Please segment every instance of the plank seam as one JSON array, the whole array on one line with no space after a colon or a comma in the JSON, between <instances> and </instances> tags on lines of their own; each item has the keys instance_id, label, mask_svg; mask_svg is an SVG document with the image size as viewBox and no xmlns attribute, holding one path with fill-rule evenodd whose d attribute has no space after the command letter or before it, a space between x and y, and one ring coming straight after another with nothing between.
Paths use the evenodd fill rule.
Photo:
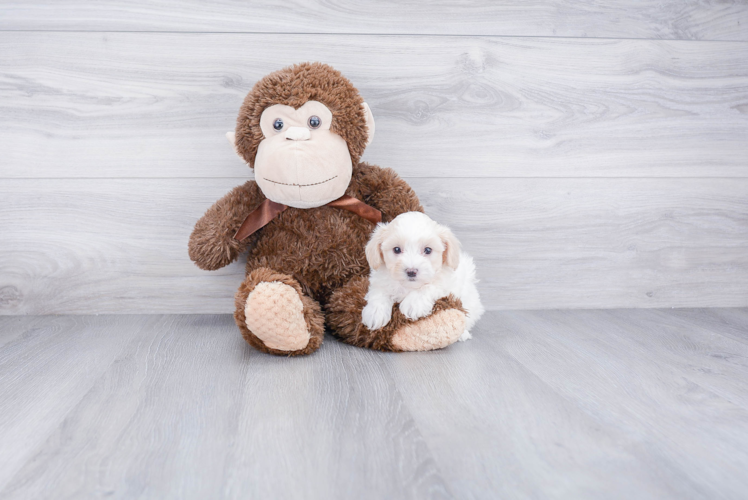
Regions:
<instances>
[{"instance_id":1,"label":"plank seam","mask_svg":"<svg viewBox=\"0 0 748 500\"><path fill-rule=\"evenodd\" d=\"M619 41L649 41L672 42L710 42L725 43L748 44L748 40L691 39L679 38L647 38L625 37L580 37L536 35L522 35L468 34L413 33L375 33L371 32L361 33L331 32L280 32L228 31L179 31L157 30L44 30L13 29L0 29L0 33L70 33L74 34L87 33L99 33L103 34L112 33L164 34L247 35L294 35L327 36L361 36L384 37L421 37L444 38L454 37L467 38L533 39L562 40L596 40Z\"/></svg>"}]
</instances>

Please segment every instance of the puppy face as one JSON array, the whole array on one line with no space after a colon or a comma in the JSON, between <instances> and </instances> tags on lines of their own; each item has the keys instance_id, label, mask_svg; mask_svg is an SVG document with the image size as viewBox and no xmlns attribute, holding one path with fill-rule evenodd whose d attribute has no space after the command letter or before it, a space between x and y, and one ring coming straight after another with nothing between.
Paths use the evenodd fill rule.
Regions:
<instances>
[{"instance_id":1,"label":"puppy face","mask_svg":"<svg viewBox=\"0 0 748 500\"><path fill-rule=\"evenodd\" d=\"M459 262L459 242L448 228L438 224L421 212L408 212L397 217L390 224L379 224L366 248L367 259L372 270L385 266L391 278L406 288L417 289L432 282L444 265L455 269Z\"/></svg>"}]
</instances>

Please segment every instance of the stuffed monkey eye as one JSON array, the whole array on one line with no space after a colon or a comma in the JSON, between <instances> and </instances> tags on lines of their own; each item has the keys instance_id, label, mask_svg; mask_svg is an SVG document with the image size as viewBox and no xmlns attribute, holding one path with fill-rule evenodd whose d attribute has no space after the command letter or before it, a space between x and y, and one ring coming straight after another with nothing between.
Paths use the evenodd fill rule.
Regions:
<instances>
[{"instance_id":1,"label":"stuffed monkey eye","mask_svg":"<svg viewBox=\"0 0 748 500\"><path fill-rule=\"evenodd\" d=\"M321 119L318 116L314 115L315 116L311 116L308 120L308 124L310 128L315 129L320 127L322 122L321 123Z\"/></svg>"},{"instance_id":2,"label":"stuffed monkey eye","mask_svg":"<svg viewBox=\"0 0 748 500\"><path fill-rule=\"evenodd\" d=\"M400 247L395 247L394 246L393 251L396 254L400 254L401 252L401 251Z\"/></svg>"},{"instance_id":3,"label":"stuffed monkey eye","mask_svg":"<svg viewBox=\"0 0 748 500\"><path fill-rule=\"evenodd\" d=\"M425 247L424 249L424 253L427 255L431 254L432 253L432 249L429 247Z\"/></svg>"},{"instance_id":4,"label":"stuffed monkey eye","mask_svg":"<svg viewBox=\"0 0 748 500\"><path fill-rule=\"evenodd\" d=\"M273 124L273 128L277 131L279 131L283 129L284 123L282 119L279 118L275 120Z\"/></svg>"}]
</instances>

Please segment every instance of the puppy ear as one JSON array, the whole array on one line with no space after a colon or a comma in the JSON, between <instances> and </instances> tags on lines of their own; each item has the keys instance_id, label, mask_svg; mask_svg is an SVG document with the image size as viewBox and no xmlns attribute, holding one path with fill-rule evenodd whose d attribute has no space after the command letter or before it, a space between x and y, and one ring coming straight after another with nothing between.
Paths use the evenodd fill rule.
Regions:
<instances>
[{"instance_id":1,"label":"puppy ear","mask_svg":"<svg viewBox=\"0 0 748 500\"><path fill-rule=\"evenodd\" d=\"M384 240L387 224L379 223L372 234L370 239L365 248L365 255L371 269L377 269L384 264L384 259L381 247Z\"/></svg>"},{"instance_id":2,"label":"puppy ear","mask_svg":"<svg viewBox=\"0 0 748 500\"><path fill-rule=\"evenodd\" d=\"M460 243L450 229L444 226L440 226L439 231L439 235L445 247L443 254L443 264L448 267L455 269L458 267L460 258Z\"/></svg>"}]
</instances>

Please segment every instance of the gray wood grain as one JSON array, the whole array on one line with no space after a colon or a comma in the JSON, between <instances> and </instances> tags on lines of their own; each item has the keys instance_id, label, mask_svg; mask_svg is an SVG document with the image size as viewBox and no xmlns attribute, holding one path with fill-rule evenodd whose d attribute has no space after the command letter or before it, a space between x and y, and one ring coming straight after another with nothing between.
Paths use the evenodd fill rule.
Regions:
<instances>
[{"instance_id":1,"label":"gray wood grain","mask_svg":"<svg viewBox=\"0 0 748 500\"><path fill-rule=\"evenodd\" d=\"M472 341L429 353L381 353L346 346L329 336L316 354L296 359L259 354L243 342L230 315L20 317L28 332L0 347L0 497L5 498L428 498L589 498L694 499L741 498L748 487L748 410L727 398L744 379L736 364L748 358L748 344L731 340L723 334L734 327L748 330L748 309L702 310L537 311L489 312L478 324Z\"/></svg>"},{"instance_id":2,"label":"gray wood grain","mask_svg":"<svg viewBox=\"0 0 748 500\"><path fill-rule=\"evenodd\" d=\"M647 342L643 350L630 336L644 338L645 332L658 331L660 324L646 321L647 312L631 311L618 313L620 320L617 326L604 314L557 311L546 311L537 313L503 315L502 327L511 337L501 345L535 375L566 399L572 401L602 423L614 426L631 438L633 443L642 443L657 460L653 467L656 474L673 474L682 492L676 496L703 498L741 498L745 492L743 472L748 465L748 410L734 404L696 382L690 370L671 363L670 349L663 350L656 342ZM670 343L681 346L685 340L671 331ZM700 337L706 342L719 332L708 332ZM744 358L748 352L743 345L735 354ZM709 369L710 363L696 363L693 368ZM627 315L640 318L640 325L626 320ZM528 349L528 339L518 339L520 334L531 339L532 349ZM609 335L610 330L626 330L619 335Z\"/></svg>"},{"instance_id":3,"label":"gray wood grain","mask_svg":"<svg viewBox=\"0 0 748 500\"><path fill-rule=\"evenodd\" d=\"M449 484L466 484L464 478L477 469L484 473L473 486L487 499L493 491L496 497L623 498L741 498L746 487L742 471L748 464L748 412L712 391L730 391L746 380L744 374L735 371L731 357L711 357L710 351L721 351L725 340L718 329L691 329L679 311L622 310L618 311L559 311L494 313L480 323L475 339L482 344L478 350L464 344L430 355L438 359L409 355L390 358L394 377L410 407L425 439L441 442L431 448ZM726 370L706 388L696 381L695 374ZM731 352L735 359L746 359L748 346L733 344ZM690 348L695 338L708 352L699 355ZM470 453L453 453L460 445L469 447ZM705 311L686 311L700 317ZM597 450L591 454L578 452L584 449Z\"/></svg>"},{"instance_id":4,"label":"gray wood grain","mask_svg":"<svg viewBox=\"0 0 748 500\"><path fill-rule=\"evenodd\" d=\"M192 316L149 317L149 328L138 328L139 317L70 318L82 332L126 348L112 361L104 375L94 374L86 381L86 392L36 447L14 461L12 480L0 485L2 498L42 498L53 492L56 498L104 497L123 498L451 498L429 450L421 438L379 354L365 350L349 348L329 339L323 350L311 357L287 359L260 354L244 343L230 316ZM33 422L23 421L7 400L1 400L2 413L25 431L33 431ZM34 390L36 381L20 379L13 385L17 392ZM38 347L28 346L21 356L33 359ZM26 447L20 442L13 441L7 452ZM66 382L49 383L49 391Z\"/></svg>"},{"instance_id":5,"label":"gray wood grain","mask_svg":"<svg viewBox=\"0 0 748 500\"><path fill-rule=\"evenodd\" d=\"M462 498L653 498L691 498L694 484L683 481L685 475L657 450L658 443L639 439L618 422L605 422L588 412L584 401L572 400L532 372L533 365L514 358L505 345L515 342L527 350L529 356L545 356L542 340L547 335L559 335L557 331L543 331L540 340L523 329L507 325L507 317L515 315L523 318L531 312L490 313L480 321L473 342L455 345L444 351L422 354L404 354L390 359L393 376L409 405L415 421L434 454L447 482L453 490L467 489L470 493ZM561 356L549 370L563 383L579 367L566 357ZM616 403L617 395L609 393L600 405Z\"/></svg>"},{"instance_id":6,"label":"gray wood grain","mask_svg":"<svg viewBox=\"0 0 748 500\"><path fill-rule=\"evenodd\" d=\"M21 336L16 336L0 346L0 424L3 445L0 449L0 491L5 487L23 464L28 461L60 424L71 409L80 403L101 375L107 370L126 342L126 333L110 320L103 318L48 317L41 321L37 318L27 324ZM140 330L148 321L148 317L135 317L126 321L127 329Z\"/></svg>"},{"instance_id":7,"label":"gray wood grain","mask_svg":"<svg viewBox=\"0 0 748 500\"><path fill-rule=\"evenodd\" d=\"M427 34L642 38L748 40L748 6L740 0L714 2L703 0L690 1L670 0L659 1L623 0L616 2L576 2L569 0L516 0L497 2L474 0L458 2L430 2L428 6L412 1L367 2L363 1L299 1L233 2L226 0L214 1L207 4L194 0L176 2L171 0L125 2L121 0L106 3L5 0L2 4L3 14L0 18L0 30L187 31L238 32Z\"/></svg>"},{"instance_id":8,"label":"gray wood grain","mask_svg":"<svg viewBox=\"0 0 748 500\"><path fill-rule=\"evenodd\" d=\"M430 217L454 228L465 249L477 258L479 276L484 282L478 285L490 309L669 307L744 307L748 304L748 240L748 216L748 187L738 179L534 179L458 180L411 180Z\"/></svg>"},{"instance_id":9,"label":"gray wood grain","mask_svg":"<svg viewBox=\"0 0 748 500\"><path fill-rule=\"evenodd\" d=\"M728 337L733 340L748 344L748 328L744 327L748 319L746 316L748 313L745 309L725 308L718 309L692 310L684 310L680 317L689 324L696 325L715 331L719 331L721 335Z\"/></svg>"},{"instance_id":10,"label":"gray wood grain","mask_svg":"<svg viewBox=\"0 0 748 500\"><path fill-rule=\"evenodd\" d=\"M372 107L377 123L377 136L363 159L390 167L409 177L748 177L748 43L621 40L395 36L132 33L0 32L0 178L244 177L248 169L233 154L223 135L234 128L240 102L258 78L283 66L306 60L320 60L332 64L353 80Z\"/></svg>"},{"instance_id":11,"label":"gray wood grain","mask_svg":"<svg viewBox=\"0 0 748 500\"><path fill-rule=\"evenodd\" d=\"M37 325L46 321L40 316L25 316L15 315L13 316L0 316L0 347L13 341L18 338L23 336L34 330Z\"/></svg>"},{"instance_id":12,"label":"gray wood grain","mask_svg":"<svg viewBox=\"0 0 748 500\"><path fill-rule=\"evenodd\" d=\"M748 302L748 196L748 181L741 179L409 179L431 217L454 228L465 249L476 257L483 301L489 309L747 306ZM242 260L214 273L199 270L187 258L187 240L195 222L215 200L243 181L239 179L137 179L125 180L5 180L0 186L0 293L1 314L128 313L232 313L233 296L244 275Z\"/></svg>"},{"instance_id":13,"label":"gray wood grain","mask_svg":"<svg viewBox=\"0 0 748 500\"><path fill-rule=\"evenodd\" d=\"M676 315L658 310L650 310L634 313L629 310L614 310L598 314L588 311L579 315L580 321L594 317L599 323L606 322L606 339L613 337L620 338L628 350L638 357L647 358L654 363L665 363L669 366L674 366L692 382L734 404L748 410L748 361L745 344L729 337L731 329L728 324L718 323L705 324L711 310L688 310L683 314ZM742 316L741 326L744 333L748 331L744 309L736 309Z\"/></svg>"}]
</instances>

